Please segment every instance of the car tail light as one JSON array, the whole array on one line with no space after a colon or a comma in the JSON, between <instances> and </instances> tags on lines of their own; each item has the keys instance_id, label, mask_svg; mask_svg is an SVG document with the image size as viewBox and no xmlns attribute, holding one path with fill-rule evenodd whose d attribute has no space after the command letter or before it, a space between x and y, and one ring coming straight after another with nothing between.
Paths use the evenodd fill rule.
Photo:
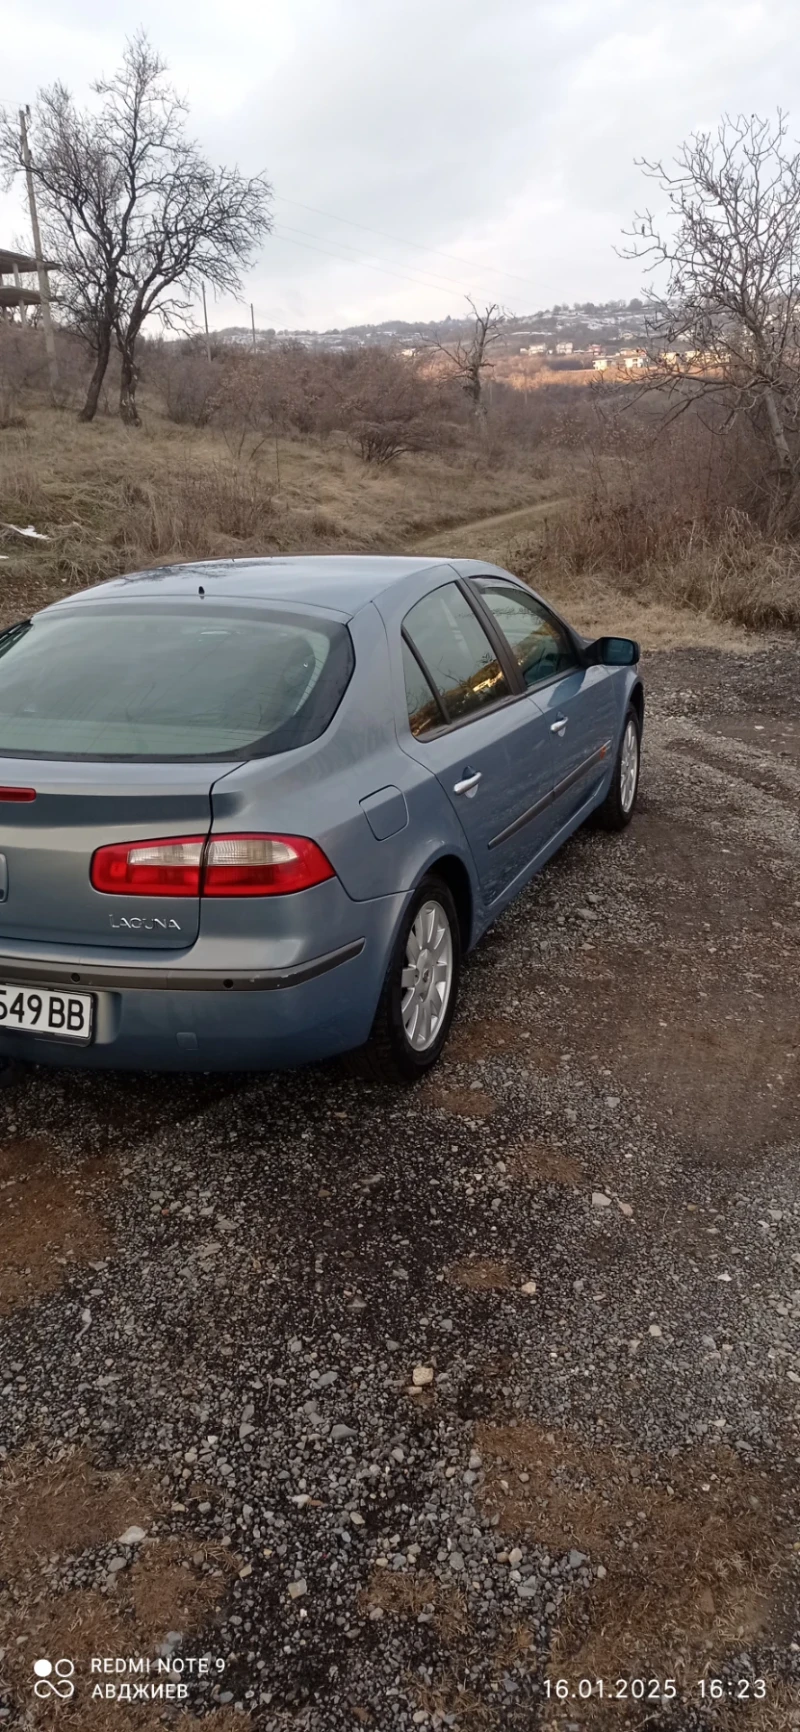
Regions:
<instances>
[{"instance_id":1,"label":"car tail light","mask_svg":"<svg viewBox=\"0 0 800 1732\"><path fill-rule=\"evenodd\" d=\"M206 838L194 836L108 845L97 850L92 858L90 877L93 887L98 891L128 895L198 897L200 893L202 857Z\"/></svg>"},{"instance_id":2,"label":"car tail light","mask_svg":"<svg viewBox=\"0 0 800 1732\"><path fill-rule=\"evenodd\" d=\"M301 837L250 834L203 837L170 838L105 846L94 852L89 877L94 888L104 893L147 896L220 897L286 894L312 887L336 875L323 852L313 841Z\"/></svg>"},{"instance_id":3,"label":"car tail light","mask_svg":"<svg viewBox=\"0 0 800 1732\"><path fill-rule=\"evenodd\" d=\"M35 789L12 786L8 787L0 787L0 801L17 803L34 801L36 797Z\"/></svg>"},{"instance_id":4,"label":"car tail light","mask_svg":"<svg viewBox=\"0 0 800 1732\"><path fill-rule=\"evenodd\" d=\"M333 868L320 848L310 839L292 836L240 835L211 837L207 848L204 869L202 895L216 897L285 894L309 888L334 876Z\"/></svg>"}]
</instances>

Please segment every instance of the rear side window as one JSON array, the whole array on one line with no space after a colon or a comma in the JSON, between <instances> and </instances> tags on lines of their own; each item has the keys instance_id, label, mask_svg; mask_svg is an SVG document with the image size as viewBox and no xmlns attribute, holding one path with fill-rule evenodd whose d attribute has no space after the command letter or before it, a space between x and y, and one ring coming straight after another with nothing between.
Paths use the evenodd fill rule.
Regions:
<instances>
[{"instance_id":1,"label":"rear side window","mask_svg":"<svg viewBox=\"0 0 800 1732\"><path fill-rule=\"evenodd\" d=\"M316 738L328 726L344 693L355 661L347 627L327 619L252 608L232 610L200 602L194 608L90 606L36 619L0 638L0 755L69 758L156 760L261 756L287 751Z\"/></svg>"},{"instance_id":2,"label":"rear side window","mask_svg":"<svg viewBox=\"0 0 800 1732\"><path fill-rule=\"evenodd\" d=\"M402 650L404 679L409 726L413 735L419 737L442 725L444 718L439 702L408 645L403 641Z\"/></svg>"},{"instance_id":3,"label":"rear side window","mask_svg":"<svg viewBox=\"0 0 800 1732\"><path fill-rule=\"evenodd\" d=\"M452 722L464 719L511 695L506 677L488 637L465 596L455 584L447 584L418 601L405 617L403 631L417 653L441 700L447 721Z\"/></svg>"},{"instance_id":4,"label":"rear side window","mask_svg":"<svg viewBox=\"0 0 800 1732\"><path fill-rule=\"evenodd\" d=\"M511 648L527 687L564 673L578 665L574 647L560 625L535 598L514 586L488 579L478 579L476 586L486 607L490 610Z\"/></svg>"}]
</instances>

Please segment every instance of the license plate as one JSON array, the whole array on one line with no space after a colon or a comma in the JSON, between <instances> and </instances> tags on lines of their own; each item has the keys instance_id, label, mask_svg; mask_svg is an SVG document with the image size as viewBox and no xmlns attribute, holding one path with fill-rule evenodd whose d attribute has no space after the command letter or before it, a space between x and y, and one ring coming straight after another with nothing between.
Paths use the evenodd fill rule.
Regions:
<instances>
[{"instance_id":1,"label":"license plate","mask_svg":"<svg viewBox=\"0 0 800 1732\"><path fill-rule=\"evenodd\" d=\"M0 984L0 1033L11 1031L31 1032L59 1039L88 1044L92 1037L94 1001L93 995L51 990L43 987Z\"/></svg>"}]
</instances>

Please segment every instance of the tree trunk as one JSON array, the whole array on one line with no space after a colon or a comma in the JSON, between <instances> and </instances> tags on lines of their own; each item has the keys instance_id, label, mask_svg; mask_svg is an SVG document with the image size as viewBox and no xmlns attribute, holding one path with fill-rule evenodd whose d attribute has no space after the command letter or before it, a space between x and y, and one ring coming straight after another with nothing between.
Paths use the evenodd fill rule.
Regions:
<instances>
[{"instance_id":1,"label":"tree trunk","mask_svg":"<svg viewBox=\"0 0 800 1732\"><path fill-rule=\"evenodd\" d=\"M769 526L772 534L785 534L795 513L796 472L780 412L773 389L769 385L763 391L763 399L777 464L777 486L769 512Z\"/></svg>"},{"instance_id":2,"label":"tree trunk","mask_svg":"<svg viewBox=\"0 0 800 1732\"><path fill-rule=\"evenodd\" d=\"M94 419L97 409L100 393L109 362L111 343L111 327L101 332L98 339L96 362L88 387L85 402L78 416L79 422L90 422Z\"/></svg>"},{"instance_id":3,"label":"tree trunk","mask_svg":"<svg viewBox=\"0 0 800 1732\"><path fill-rule=\"evenodd\" d=\"M133 344L135 339L128 338L120 344L121 358L120 415L124 424L138 427L141 423L135 396L138 379L138 370L135 365Z\"/></svg>"},{"instance_id":4,"label":"tree trunk","mask_svg":"<svg viewBox=\"0 0 800 1732\"><path fill-rule=\"evenodd\" d=\"M779 469L784 477L791 477L792 465L790 450L772 388L767 386L764 391L764 402Z\"/></svg>"}]
</instances>

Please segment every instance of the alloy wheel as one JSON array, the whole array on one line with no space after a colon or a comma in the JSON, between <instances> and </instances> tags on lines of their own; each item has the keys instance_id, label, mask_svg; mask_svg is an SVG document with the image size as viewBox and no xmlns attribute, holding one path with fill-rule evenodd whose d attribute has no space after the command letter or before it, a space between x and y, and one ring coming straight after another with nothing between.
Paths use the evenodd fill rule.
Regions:
<instances>
[{"instance_id":1,"label":"alloy wheel","mask_svg":"<svg viewBox=\"0 0 800 1732\"><path fill-rule=\"evenodd\" d=\"M635 723L630 716L626 725L622 745L620 767L620 798L623 811L626 815L631 811L636 793L639 764L639 741Z\"/></svg>"},{"instance_id":2,"label":"alloy wheel","mask_svg":"<svg viewBox=\"0 0 800 1732\"><path fill-rule=\"evenodd\" d=\"M445 1016L453 982L453 940L448 916L437 900L429 899L418 909L407 936L404 964L401 977L401 1015L406 1038L411 1048L418 1052L425 1052L434 1044Z\"/></svg>"}]
</instances>

